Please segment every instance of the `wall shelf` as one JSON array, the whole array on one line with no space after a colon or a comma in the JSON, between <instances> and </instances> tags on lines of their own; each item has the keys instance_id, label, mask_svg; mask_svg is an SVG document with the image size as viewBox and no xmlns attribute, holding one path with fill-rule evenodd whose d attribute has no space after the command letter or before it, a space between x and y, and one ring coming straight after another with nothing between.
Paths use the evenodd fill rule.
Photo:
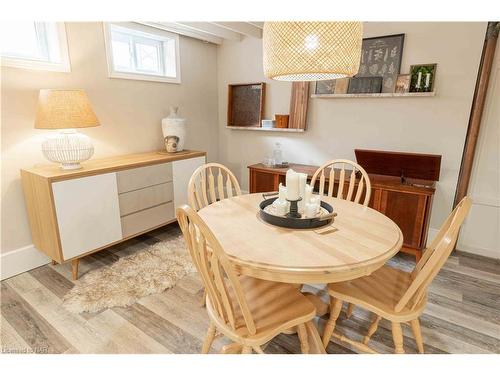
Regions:
<instances>
[{"instance_id":1,"label":"wall shelf","mask_svg":"<svg viewBox=\"0 0 500 375\"><path fill-rule=\"evenodd\" d=\"M257 127L247 126L249 127L241 126L226 126L226 129L240 130L255 131L262 131L279 132L300 133L306 132L305 131L305 129L285 128L267 128Z\"/></svg>"},{"instance_id":2,"label":"wall shelf","mask_svg":"<svg viewBox=\"0 0 500 375\"><path fill-rule=\"evenodd\" d=\"M416 92L414 93L373 93L351 94L323 94L325 95L312 94L311 98L329 99L344 98L394 98L407 97L405 98L412 97L434 97L436 92Z\"/></svg>"}]
</instances>

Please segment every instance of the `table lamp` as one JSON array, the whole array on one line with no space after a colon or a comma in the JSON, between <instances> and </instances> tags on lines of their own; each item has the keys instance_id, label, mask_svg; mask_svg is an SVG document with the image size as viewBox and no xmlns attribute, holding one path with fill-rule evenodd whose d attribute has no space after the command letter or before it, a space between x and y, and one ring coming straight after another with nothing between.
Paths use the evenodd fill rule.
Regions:
<instances>
[{"instance_id":1,"label":"table lamp","mask_svg":"<svg viewBox=\"0 0 500 375\"><path fill-rule=\"evenodd\" d=\"M90 138L83 134L75 132L75 128L81 128L99 126L100 124L91 106L87 96L84 90L65 90L41 89L39 95L38 107L36 112L35 129L62 129L59 133L48 136L42 144L42 150L44 155L49 161L61 163L61 168L67 170L81 169L80 162L87 160L93 155L94 151L93 145Z\"/></svg>"}]
</instances>

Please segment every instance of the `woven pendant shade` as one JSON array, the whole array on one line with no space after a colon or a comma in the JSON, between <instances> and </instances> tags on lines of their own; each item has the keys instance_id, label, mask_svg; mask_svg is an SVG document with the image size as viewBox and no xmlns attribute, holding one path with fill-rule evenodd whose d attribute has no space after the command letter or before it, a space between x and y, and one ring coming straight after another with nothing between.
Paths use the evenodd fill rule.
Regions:
<instances>
[{"instance_id":1,"label":"woven pendant shade","mask_svg":"<svg viewBox=\"0 0 500 375\"><path fill-rule=\"evenodd\" d=\"M265 22L263 32L263 63L265 75L269 78L285 81L310 81L336 79L355 75L358 71L360 61L363 29L361 22Z\"/></svg>"}]
</instances>

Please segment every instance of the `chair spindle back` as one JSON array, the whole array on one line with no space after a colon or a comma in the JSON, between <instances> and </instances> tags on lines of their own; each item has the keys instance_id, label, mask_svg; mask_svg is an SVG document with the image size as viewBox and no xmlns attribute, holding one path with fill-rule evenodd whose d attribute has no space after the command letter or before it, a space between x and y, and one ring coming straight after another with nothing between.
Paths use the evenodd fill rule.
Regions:
<instances>
[{"instance_id":1,"label":"chair spindle back","mask_svg":"<svg viewBox=\"0 0 500 375\"><path fill-rule=\"evenodd\" d=\"M189 205L197 211L204 207L209 205L217 201L232 197L236 195L241 195L241 190L238 182L236 178L230 170L222 164L214 163L208 163L197 168L191 177L188 186L188 199Z\"/></svg>"},{"instance_id":2,"label":"chair spindle back","mask_svg":"<svg viewBox=\"0 0 500 375\"><path fill-rule=\"evenodd\" d=\"M472 201L469 197L464 197L448 217L435 238L425 251L422 257L415 267L411 275L413 280L408 289L398 303L395 308L397 312L401 311L407 305L411 308L415 307L424 297L429 285L445 263L455 246L459 233L460 228L470 209Z\"/></svg>"},{"instance_id":3,"label":"chair spindle back","mask_svg":"<svg viewBox=\"0 0 500 375\"><path fill-rule=\"evenodd\" d=\"M235 306L239 307L249 334L255 334L256 328L239 281L231 263L220 244L206 224L191 207L184 205L176 209L176 215L192 259L201 277L214 312L231 330L236 331ZM232 289L233 293L228 292Z\"/></svg>"},{"instance_id":4,"label":"chair spindle back","mask_svg":"<svg viewBox=\"0 0 500 375\"><path fill-rule=\"evenodd\" d=\"M362 204L366 206L369 204L371 193L371 183L367 173L360 165L352 161L344 159L336 159L328 162L321 166L314 174L311 180L311 186L314 186L319 177L319 196L326 195L359 203L364 189L366 192ZM358 170L362 174L356 186L356 174ZM338 179L338 187L336 193L334 189L336 179ZM346 164L352 167L350 169L345 169ZM348 182L347 191L345 188L345 182ZM346 181L346 174L348 174L348 178ZM326 186L329 189L326 191ZM342 167L339 169L335 167Z\"/></svg>"}]
</instances>

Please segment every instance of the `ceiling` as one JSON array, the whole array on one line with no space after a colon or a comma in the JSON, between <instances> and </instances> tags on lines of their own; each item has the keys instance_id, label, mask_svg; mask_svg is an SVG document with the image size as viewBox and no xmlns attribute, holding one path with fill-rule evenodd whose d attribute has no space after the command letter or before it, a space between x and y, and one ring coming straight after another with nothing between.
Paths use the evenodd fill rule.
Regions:
<instances>
[{"instance_id":1,"label":"ceiling","mask_svg":"<svg viewBox=\"0 0 500 375\"><path fill-rule=\"evenodd\" d=\"M263 22L140 22L141 24L191 37L219 45L225 40L240 40L244 37L262 38L262 32Z\"/></svg>"}]
</instances>

